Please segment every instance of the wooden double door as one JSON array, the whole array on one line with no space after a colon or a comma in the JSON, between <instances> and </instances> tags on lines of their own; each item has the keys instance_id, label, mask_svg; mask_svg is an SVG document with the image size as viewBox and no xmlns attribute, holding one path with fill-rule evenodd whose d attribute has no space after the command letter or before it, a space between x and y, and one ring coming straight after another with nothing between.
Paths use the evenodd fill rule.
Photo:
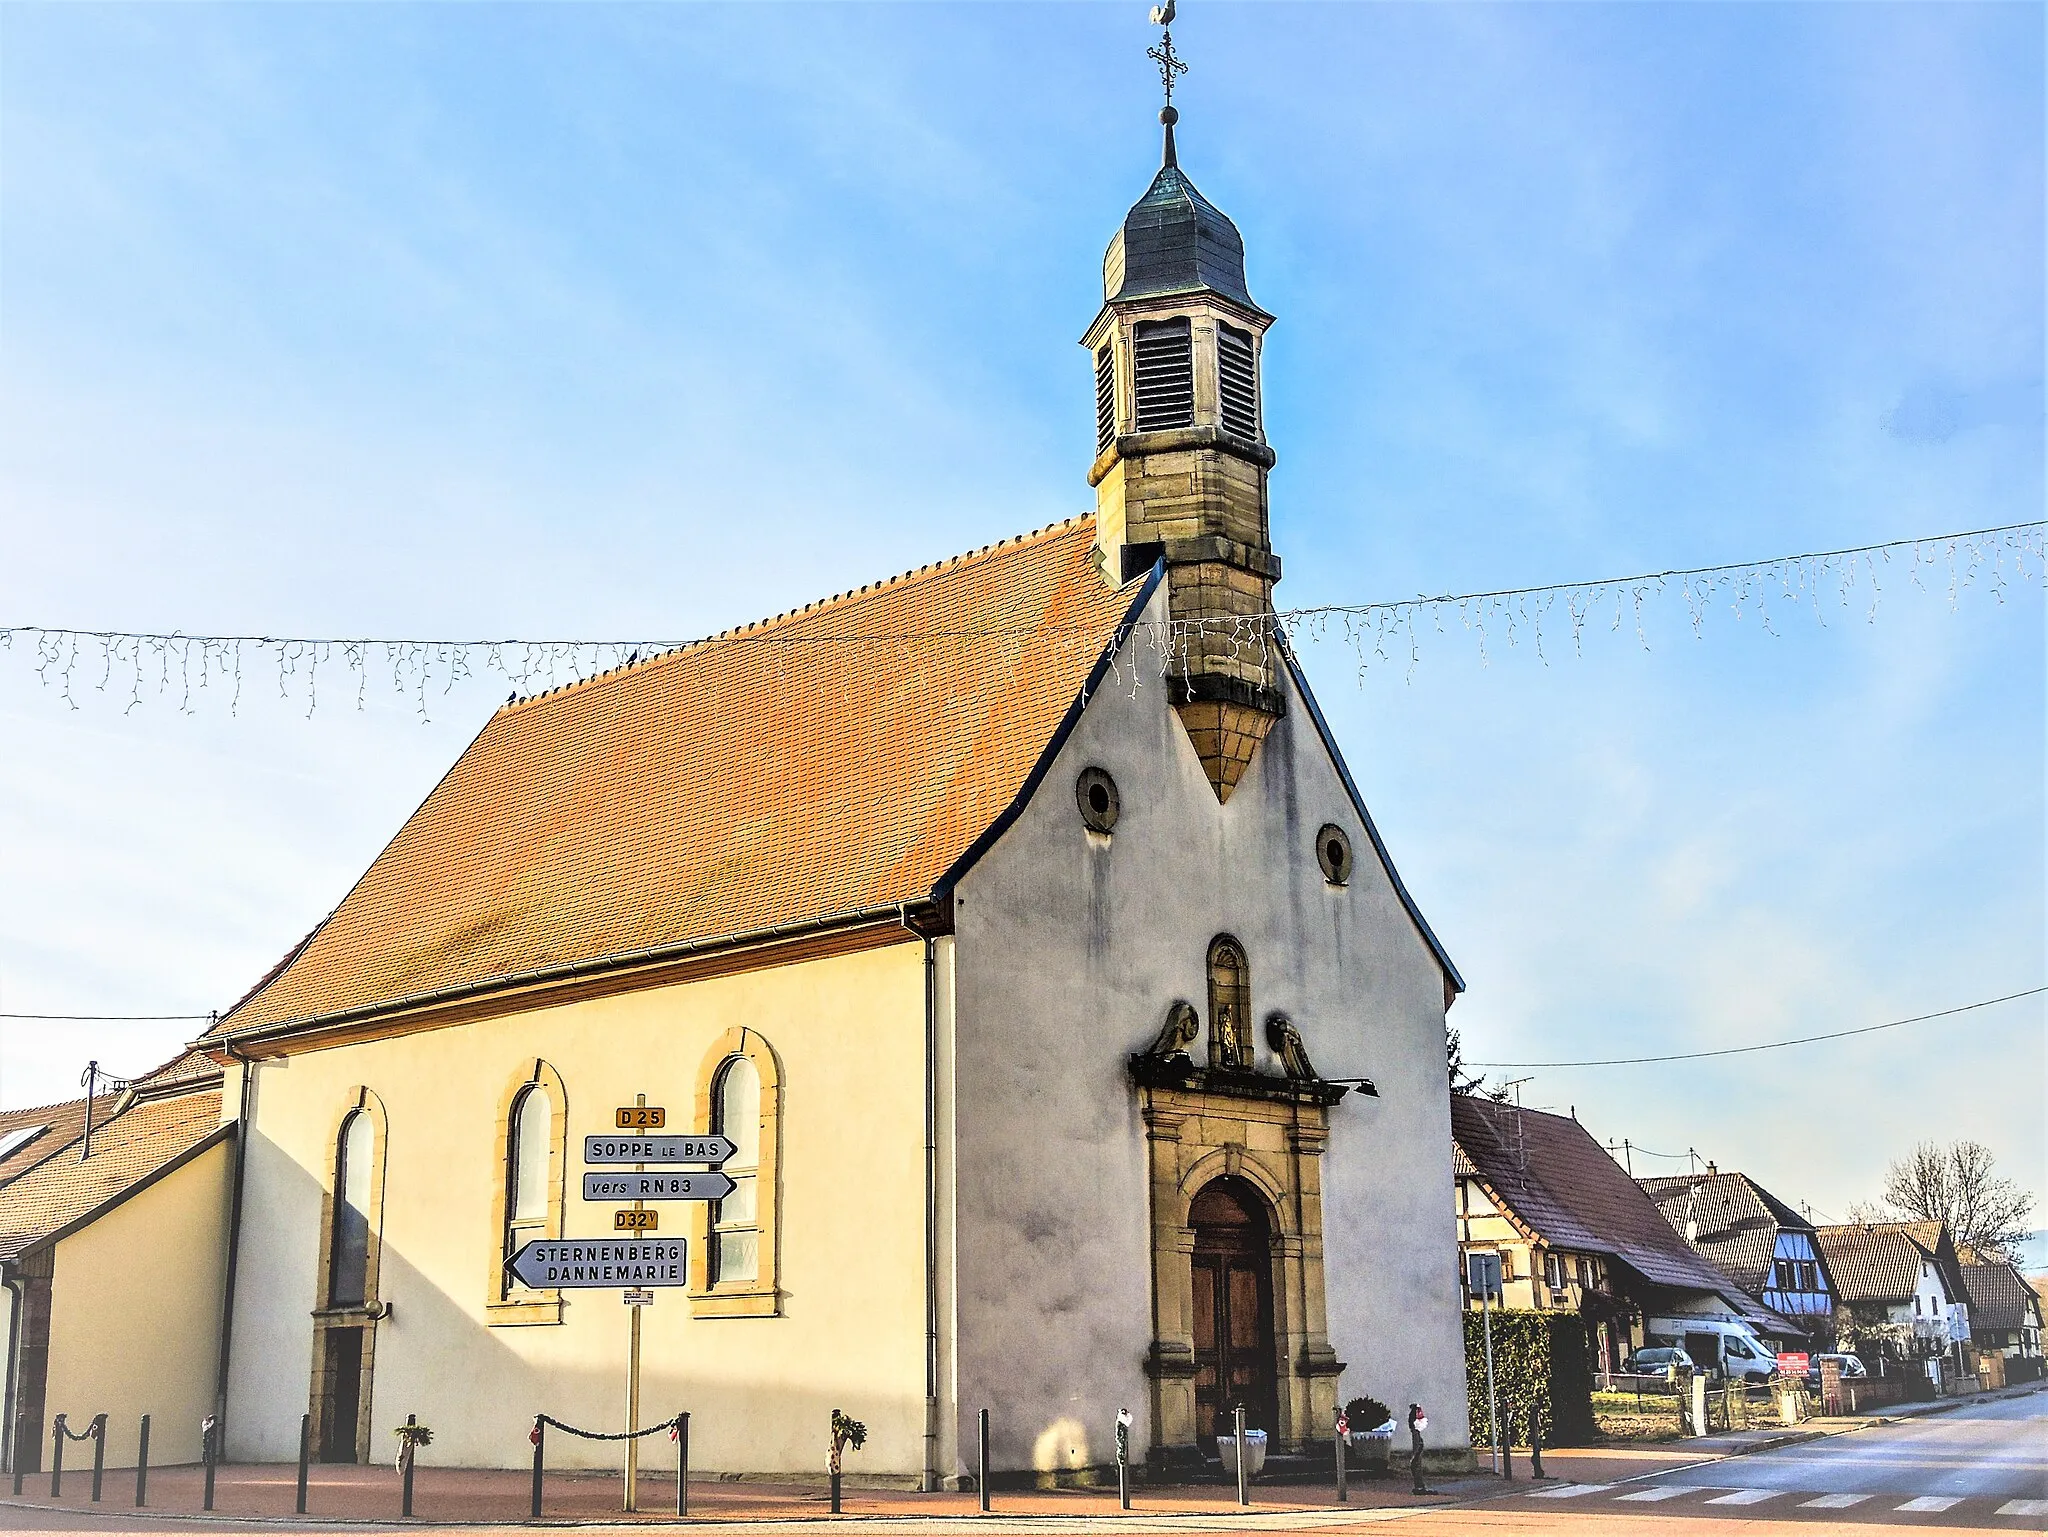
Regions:
<instances>
[{"instance_id":1,"label":"wooden double door","mask_svg":"<svg viewBox=\"0 0 2048 1537\"><path fill-rule=\"evenodd\" d=\"M1191 1207L1193 1337L1197 1431L1202 1451L1213 1455L1218 1434L1231 1434L1234 1408L1245 1408L1247 1428L1277 1433L1277 1356L1274 1325L1271 1234L1262 1199L1249 1183L1227 1176L1208 1184Z\"/></svg>"}]
</instances>

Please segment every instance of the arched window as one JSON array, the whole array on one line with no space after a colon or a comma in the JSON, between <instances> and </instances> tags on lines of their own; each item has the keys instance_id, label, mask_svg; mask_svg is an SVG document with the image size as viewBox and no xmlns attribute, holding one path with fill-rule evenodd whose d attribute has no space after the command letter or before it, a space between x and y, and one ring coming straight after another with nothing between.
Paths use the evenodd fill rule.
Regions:
<instances>
[{"instance_id":1,"label":"arched window","mask_svg":"<svg viewBox=\"0 0 2048 1537\"><path fill-rule=\"evenodd\" d=\"M373 1194L374 1126L368 1111L358 1108L345 1117L338 1140L333 1201L333 1225L329 1249L328 1304L332 1307L361 1306L367 1301L371 1201Z\"/></svg>"},{"instance_id":2,"label":"arched window","mask_svg":"<svg viewBox=\"0 0 2048 1537\"><path fill-rule=\"evenodd\" d=\"M550 1209L550 1176L552 1161L552 1112L547 1093L537 1085L528 1085L519 1095L511 1121L507 1168L508 1185L505 1254L508 1261L527 1240L544 1236Z\"/></svg>"},{"instance_id":3,"label":"arched window","mask_svg":"<svg viewBox=\"0 0 2048 1537\"><path fill-rule=\"evenodd\" d=\"M1242 945L1228 934L1213 939L1208 956L1209 991L1210 1067L1250 1071L1253 1065L1253 1037L1249 969Z\"/></svg>"},{"instance_id":4,"label":"arched window","mask_svg":"<svg viewBox=\"0 0 2048 1537\"><path fill-rule=\"evenodd\" d=\"M562 1319L559 1292L525 1287L513 1278L507 1266L522 1246L533 1240L561 1238L562 1230L567 1111L566 1096L560 1075L544 1060L527 1057L506 1087L501 1098L497 1124L499 1181L494 1201L489 1279L485 1300L488 1321L493 1324L559 1323Z\"/></svg>"},{"instance_id":5,"label":"arched window","mask_svg":"<svg viewBox=\"0 0 2048 1537\"><path fill-rule=\"evenodd\" d=\"M714 1129L732 1139L737 1149L723 1169L735 1183L733 1193L715 1204L712 1219L711 1285L758 1280L760 1267L760 1208L758 1182L760 1153L761 1087L759 1074L749 1057L735 1055L721 1068L717 1082Z\"/></svg>"},{"instance_id":6,"label":"arched window","mask_svg":"<svg viewBox=\"0 0 2048 1537\"><path fill-rule=\"evenodd\" d=\"M693 1230L698 1241L690 1249L692 1308L696 1317L773 1317L779 1315L780 1121L783 1082L781 1062L769 1042L751 1027L733 1027L712 1044L700 1064L695 1103L697 1130L722 1133L735 1143L735 1153L722 1168L736 1186L727 1198L695 1207Z\"/></svg>"}]
</instances>

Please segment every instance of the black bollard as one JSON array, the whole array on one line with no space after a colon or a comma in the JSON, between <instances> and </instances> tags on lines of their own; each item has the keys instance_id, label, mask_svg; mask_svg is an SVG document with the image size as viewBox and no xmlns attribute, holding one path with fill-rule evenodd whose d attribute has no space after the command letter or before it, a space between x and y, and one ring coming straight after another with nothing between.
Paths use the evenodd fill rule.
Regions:
<instances>
[{"instance_id":1,"label":"black bollard","mask_svg":"<svg viewBox=\"0 0 2048 1537\"><path fill-rule=\"evenodd\" d=\"M984 1407L978 1414L977 1486L979 1511L984 1514L991 1512L991 1493L989 1485L990 1467L990 1411Z\"/></svg>"},{"instance_id":2,"label":"black bollard","mask_svg":"<svg viewBox=\"0 0 2048 1537\"><path fill-rule=\"evenodd\" d=\"M202 1451L204 1476L202 1509L209 1512L214 1509L217 1453L215 1439L216 1419L210 1413L202 1420Z\"/></svg>"},{"instance_id":3,"label":"black bollard","mask_svg":"<svg viewBox=\"0 0 2048 1537\"><path fill-rule=\"evenodd\" d=\"M53 1452L50 1498L55 1499L61 1496L64 1445L67 1437L66 1416L60 1413L55 1419L52 1426Z\"/></svg>"},{"instance_id":4,"label":"black bollard","mask_svg":"<svg viewBox=\"0 0 2048 1537\"><path fill-rule=\"evenodd\" d=\"M136 1477L135 1506L140 1509L145 1506L146 1500L151 1416L145 1413L140 1420Z\"/></svg>"},{"instance_id":5,"label":"black bollard","mask_svg":"<svg viewBox=\"0 0 2048 1537\"><path fill-rule=\"evenodd\" d=\"M1541 1454L1542 1450L1541 1437L1542 1406L1539 1404L1531 1407L1529 1418L1529 1432L1531 1451L1532 1479L1541 1480L1548 1478L1543 1469Z\"/></svg>"},{"instance_id":6,"label":"black bollard","mask_svg":"<svg viewBox=\"0 0 2048 1537\"><path fill-rule=\"evenodd\" d=\"M406 1453L402 1478L402 1506L401 1515L406 1518L412 1517L414 1501L414 1471L418 1448L408 1440L405 1447ZM411 1426L417 1423L416 1414L408 1414L406 1424Z\"/></svg>"},{"instance_id":7,"label":"black bollard","mask_svg":"<svg viewBox=\"0 0 2048 1537\"><path fill-rule=\"evenodd\" d=\"M1407 1416L1412 1448L1411 1458L1412 1492L1418 1496L1432 1492L1427 1488L1424 1475L1424 1431L1426 1419L1419 1404L1411 1403Z\"/></svg>"},{"instance_id":8,"label":"black bollard","mask_svg":"<svg viewBox=\"0 0 2048 1537\"><path fill-rule=\"evenodd\" d=\"M1503 1411L1501 1428L1502 1476L1505 1481L1513 1481L1512 1450L1514 1423L1514 1409L1510 1406Z\"/></svg>"},{"instance_id":9,"label":"black bollard","mask_svg":"<svg viewBox=\"0 0 2048 1537\"><path fill-rule=\"evenodd\" d=\"M1347 1471L1345 1458L1347 1421L1343 1410L1339 1409L1334 1419L1333 1446L1335 1477L1335 1498L1338 1503L1348 1503Z\"/></svg>"},{"instance_id":10,"label":"black bollard","mask_svg":"<svg viewBox=\"0 0 2048 1537\"><path fill-rule=\"evenodd\" d=\"M830 1472L830 1512L836 1515L841 1513L841 1472L835 1469Z\"/></svg>"},{"instance_id":11,"label":"black bollard","mask_svg":"<svg viewBox=\"0 0 2048 1537\"><path fill-rule=\"evenodd\" d=\"M308 1505L308 1487L311 1439L311 1414L302 1414L298 1450L295 1509L297 1514L306 1514Z\"/></svg>"},{"instance_id":12,"label":"black bollard","mask_svg":"<svg viewBox=\"0 0 2048 1537\"><path fill-rule=\"evenodd\" d=\"M687 1486L689 1463L690 1414L684 1411L678 1417L676 1423L676 1438L678 1446L678 1458L675 1513L679 1518L688 1515Z\"/></svg>"},{"instance_id":13,"label":"black bollard","mask_svg":"<svg viewBox=\"0 0 2048 1537\"><path fill-rule=\"evenodd\" d=\"M541 1517L543 1486L545 1418L537 1414L529 1438L533 1447L530 1501L530 1518L536 1520Z\"/></svg>"},{"instance_id":14,"label":"black bollard","mask_svg":"<svg viewBox=\"0 0 2048 1537\"><path fill-rule=\"evenodd\" d=\"M28 1422L25 1414L17 1417L12 1445L13 1463L13 1476L12 1493L18 1496L23 1493L25 1470L29 1459L23 1438Z\"/></svg>"},{"instance_id":15,"label":"black bollard","mask_svg":"<svg viewBox=\"0 0 2048 1537\"><path fill-rule=\"evenodd\" d=\"M1249 1506L1249 1479L1246 1432L1247 1428L1246 1412L1241 1404L1233 1409L1233 1427L1236 1458L1236 1481L1237 1503L1241 1506Z\"/></svg>"},{"instance_id":16,"label":"black bollard","mask_svg":"<svg viewBox=\"0 0 2048 1537\"><path fill-rule=\"evenodd\" d=\"M95 1503L101 1501L102 1493L105 1453L105 1439L106 1417L104 1413L96 1416L89 1431L94 1441L94 1455L91 1494L91 1501Z\"/></svg>"}]
</instances>

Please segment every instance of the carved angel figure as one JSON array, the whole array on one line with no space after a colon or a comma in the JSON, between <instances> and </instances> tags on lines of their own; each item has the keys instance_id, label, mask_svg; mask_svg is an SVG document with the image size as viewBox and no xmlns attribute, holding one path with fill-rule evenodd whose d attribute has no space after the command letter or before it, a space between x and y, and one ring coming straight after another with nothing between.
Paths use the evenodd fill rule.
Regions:
<instances>
[{"instance_id":1,"label":"carved angel figure","mask_svg":"<svg viewBox=\"0 0 2048 1537\"><path fill-rule=\"evenodd\" d=\"M1155 1040L1147 1050L1146 1055L1161 1058L1187 1054L1187 1050L1199 1033L1199 1018L1193 1006L1185 1001L1176 1001L1169 1009L1165 1023Z\"/></svg>"},{"instance_id":2,"label":"carved angel figure","mask_svg":"<svg viewBox=\"0 0 2048 1537\"><path fill-rule=\"evenodd\" d=\"M1302 1037L1294 1025L1283 1014L1273 1013L1266 1021L1267 1042L1279 1059L1286 1076L1291 1079L1316 1081L1320 1078L1309 1058Z\"/></svg>"}]
</instances>

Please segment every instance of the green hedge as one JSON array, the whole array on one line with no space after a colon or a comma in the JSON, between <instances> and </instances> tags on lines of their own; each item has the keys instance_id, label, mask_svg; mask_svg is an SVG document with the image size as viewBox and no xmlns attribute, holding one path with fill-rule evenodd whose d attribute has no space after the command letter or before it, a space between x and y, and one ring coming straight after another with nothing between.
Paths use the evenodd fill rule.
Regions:
<instances>
[{"instance_id":1,"label":"green hedge","mask_svg":"<svg viewBox=\"0 0 2048 1537\"><path fill-rule=\"evenodd\" d=\"M1512 1415L1516 1444L1527 1444L1526 1408L1537 1399L1547 1400L1545 1445L1585 1445L1597 1434L1591 1407L1592 1382L1585 1324L1575 1314L1524 1310L1494 1310L1491 1316L1495 1384L1503 1417ZM1486 1358L1481 1314L1475 1311L1464 1315L1468 1394L1474 1447L1484 1447L1489 1437Z\"/></svg>"}]
</instances>

